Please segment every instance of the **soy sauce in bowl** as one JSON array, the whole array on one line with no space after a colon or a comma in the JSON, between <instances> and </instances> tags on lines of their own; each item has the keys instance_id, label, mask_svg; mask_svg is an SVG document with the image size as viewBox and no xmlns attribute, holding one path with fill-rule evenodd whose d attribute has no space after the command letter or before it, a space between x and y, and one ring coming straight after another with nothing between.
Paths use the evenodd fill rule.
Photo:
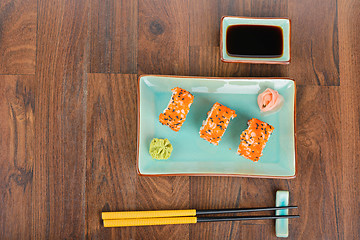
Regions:
<instances>
[{"instance_id":1,"label":"soy sauce in bowl","mask_svg":"<svg viewBox=\"0 0 360 240\"><path fill-rule=\"evenodd\" d=\"M228 55L238 57L268 58L272 58L281 57L283 53L283 33L282 28L277 26L261 25L232 25L227 28L226 37L226 48Z\"/></svg>"}]
</instances>

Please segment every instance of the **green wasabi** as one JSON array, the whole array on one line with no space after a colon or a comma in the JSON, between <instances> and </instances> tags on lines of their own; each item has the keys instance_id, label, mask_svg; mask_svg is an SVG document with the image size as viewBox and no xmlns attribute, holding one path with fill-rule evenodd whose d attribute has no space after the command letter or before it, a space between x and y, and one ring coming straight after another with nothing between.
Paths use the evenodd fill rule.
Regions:
<instances>
[{"instance_id":1,"label":"green wasabi","mask_svg":"<svg viewBox=\"0 0 360 240\"><path fill-rule=\"evenodd\" d=\"M169 140L167 139L161 139L155 138L151 141L150 145L149 152L153 159L161 160L165 160L169 158L173 149L173 148Z\"/></svg>"}]
</instances>

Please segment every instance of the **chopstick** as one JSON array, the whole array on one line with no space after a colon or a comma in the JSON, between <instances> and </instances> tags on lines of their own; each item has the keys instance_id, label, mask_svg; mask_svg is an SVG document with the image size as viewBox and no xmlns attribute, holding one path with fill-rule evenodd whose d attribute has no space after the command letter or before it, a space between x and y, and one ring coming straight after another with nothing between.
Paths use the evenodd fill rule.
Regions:
<instances>
[{"instance_id":1,"label":"chopstick","mask_svg":"<svg viewBox=\"0 0 360 240\"><path fill-rule=\"evenodd\" d=\"M179 217L191 216L202 215L218 214L233 213L255 212L262 211L270 211L288 209L294 209L298 206L285 206L283 207L275 207L253 208L227 209L211 210L198 210L194 209L182 210L168 210L146 211L133 211L111 212L102 212L102 220L126 219L149 218L156 218Z\"/></svg>"},{"instance_id":2,"label":"chopstick","mask_svg":"<svg viewBox=\"0 0 360 240\"><path fill-rule=\"evenodd\" d=\"M281 215L277 216L251 216L229 217L178 217L156 218L146 218L124 219L116 219L104 220L104 227L117 227L138 226L162 225L185 224L193 224L199 222L206 222L229 221L253 220L279 219L299 218L299 215L298 215Z\"/></svg>"},{"instance_id":3,"label":"chopstick","mask_svg":"<svg viewBox=\"0 0 360 240\"><path fill-rule=\"evenodd\" d=\"M201 215L216 214L235 213L253 212L264 211L271 211L289 209L294 209L299 208L296 206L285 206L281 207L273 207L255 208L250 208L232 209L214 210L196 210L196 215Z\"/></svg>"}]
</instances>

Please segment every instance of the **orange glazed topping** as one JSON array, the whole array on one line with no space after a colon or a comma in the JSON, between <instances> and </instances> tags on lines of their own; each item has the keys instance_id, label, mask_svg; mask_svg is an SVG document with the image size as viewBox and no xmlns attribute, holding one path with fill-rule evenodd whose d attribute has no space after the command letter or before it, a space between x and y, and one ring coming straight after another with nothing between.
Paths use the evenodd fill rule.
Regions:
<instances>
[{"instance_id":1,"label":"orange glazed topping","mask_svg":"<svg viewBox=\"0 0 360 240\"><path fill-rule=\"evenodd\" d=\"M265 147L268 140L271 134L274 130L274 127L268 124L257 119L253 118L248 121L248 127L240 136L240 144L238 148L238 154L246 158L256 162L262 156L262 152Z\"/></svg>"},{"instance_id":2,"label":"orange glazed topping","mask_svg":"<svg viewBox=\"0 0 360 240\"><path fill-rule=\"evenodd\" d=\"M186 117L190 109L190 107L193 102L194 96L189 92L185 90L178 87L177 87L171 90L173 91L172 96L167 108L165 109L163 113L160 114L159 119L160 123L161 123L168 126L173 130L177 132L178 131L179 131L182 125L186 119Z\"/></svg>"},{"instance_id":3,"label":"orange glazed topping","mask_svg":"<svg viewBox=\"0 0 360 240\"><path fill-rule=\"evenodd\" d=\"M208 113L208 116L206 120L203 124L200 130L200 137L211 143L217 146L226 129L231 119L236 117L235 111L231 109L216 102Z\"/></svg>"}]
</instances>

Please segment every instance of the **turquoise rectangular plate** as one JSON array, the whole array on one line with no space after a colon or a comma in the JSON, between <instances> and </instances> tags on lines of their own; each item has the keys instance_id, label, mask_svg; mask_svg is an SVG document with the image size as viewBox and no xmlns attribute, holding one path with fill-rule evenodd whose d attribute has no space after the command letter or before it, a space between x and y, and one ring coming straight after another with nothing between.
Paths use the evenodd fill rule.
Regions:
<instances>
[{"instance_id":1,"label":"turquoise rectangular plate","mask_svg":"<svg viewBox=\"0 0 360 240\"><path fill-rule=\"evenodd\" d=\"M137 167L139 175L186 175L190 176L203 175L221 175L272 178L295 178L296 170L295 135L295 83L292 79L270 78L211 78L168 76L145 75L139 77L138 128L138 152ZM263 155L258 162L253 162L240 156L236 153L240 140L240 135L247 127L247 121L252 118L257 118L272 125L275 129L264 150ZM219 145L215 146L200 138L199 131L203 121L207 118L207 113L216 101L236 111L237 117L231 121ZM159 115L167 106L172 94L171 89L175 87L179 87L189 91L194 95L194 100L186 120L179 132L172 131L169 127L162 125L159 121ZM278 112L268 115L261 114L257 102L257 95L267 88L276 89L285 98L285 103ZM167 160L153 160L149 153L149 146L152 138L168 138L174 147L171 157Z\"/></svg>"}]
</instances>

